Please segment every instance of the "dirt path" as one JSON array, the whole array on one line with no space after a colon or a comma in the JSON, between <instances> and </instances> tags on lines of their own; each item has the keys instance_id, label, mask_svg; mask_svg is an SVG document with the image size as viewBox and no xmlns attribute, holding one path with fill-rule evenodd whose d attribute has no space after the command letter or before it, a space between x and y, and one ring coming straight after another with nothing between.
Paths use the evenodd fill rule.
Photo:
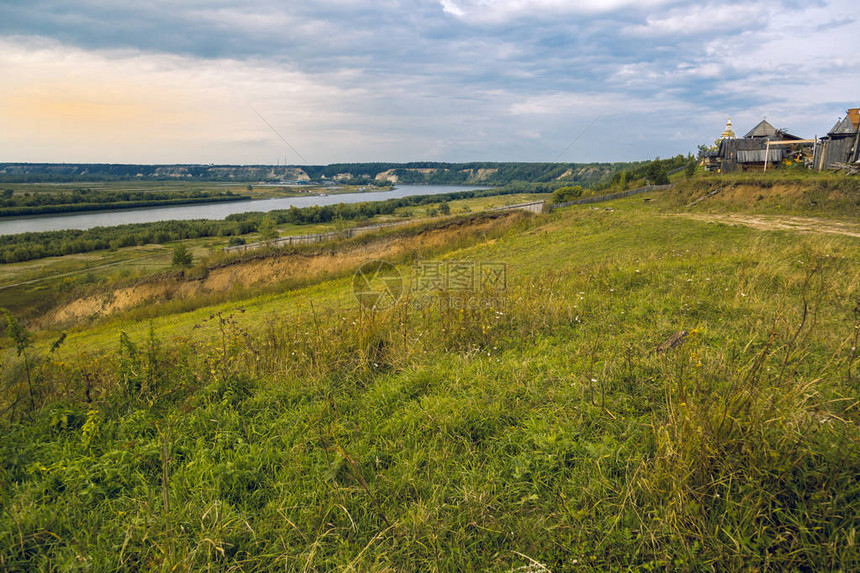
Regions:
<instances>
[{"instance_id":1,"label":"dirt path","mask_svg":"<svg viewBox=\"0 0 860 573\"><path fill-rule=\"evenodd\" d=\"M843 235L860 238L860 223L853 223L806 217L734 214L698 214L687 213L679 215L696 220L746 226L761 230L790 230L808 233L822 233Z\"/></svg>"}]
</instances>

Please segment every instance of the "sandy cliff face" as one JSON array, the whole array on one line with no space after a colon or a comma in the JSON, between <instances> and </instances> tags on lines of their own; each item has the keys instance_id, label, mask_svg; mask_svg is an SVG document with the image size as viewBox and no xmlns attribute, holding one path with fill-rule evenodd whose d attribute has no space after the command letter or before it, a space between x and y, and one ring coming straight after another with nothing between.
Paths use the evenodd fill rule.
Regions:
<instances>
[{"instance_id":1,"label":"sandy cliff face","mask_svg":"<svg viewBox=\"0 0 860 573\"><path fill-rule=\"evenodd\" d=\"M394 173L394 169L390 170L379 173L375 176L375 181L387 181L393 183L399 182L398 176Z\"/></svg>"},{"instance_id":2,"label":"sandy cliff face","mask_svg":"<svg viewBox=\"0 0 860 573\"><path fill-rule=\"evenodd\" d=\"M307 173L303 169L299 168L290 168L285 171L284 178L288 180L305 181L310 181L311 179Z\"/></svg>"},{"instance_id":3,"label":"sandy cliff face","mask_svg":"<svg viewBox=\"0 0 860 573\"><path fill-rule=\"evenodd\" d=\"M467 173L467 183L478 183L486 181L490 177L498 172L498 169L492 168L483 168L479 169L475 169L463 170L463 173Z\"/></svg>"},{"instance_id":4,"label":"sandy cliff face","mask_svg":"<svg viewBox=\"0 0 860 573\"><path fill-rule=\"evenodd\" d=\"M375 180L380 181L387 181L393 183L398 183L400 179L396 172L401 172L420 173L427 179L429 176L446 170L434 168L396 168L379 173L375 176Z\"/></svg>"}]
</instances>

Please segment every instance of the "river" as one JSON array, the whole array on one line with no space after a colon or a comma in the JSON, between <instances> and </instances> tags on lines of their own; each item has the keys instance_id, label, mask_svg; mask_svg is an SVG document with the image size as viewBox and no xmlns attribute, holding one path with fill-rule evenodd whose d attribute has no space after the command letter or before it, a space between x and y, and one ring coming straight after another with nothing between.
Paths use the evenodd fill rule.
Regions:
<instances>
[{"instance_id":1,"label":"river","mask_svg":"<svg viewBox=\"0 0 860 573\"><path fill-rule=\"evenodd\" d=\"M132 223L142 223L171 220L211 219L220 220L232 214L256 211L260 212L297 207L378 201L417 195L432 195L487 188L479 186L428 186L400 185L389 191L335 194L326 196L314 195L270 199L203 204L64 214L27 216L11 219L0 219L0 235L71 229L87 229L100 226L113 226Z\"/></svg>"}]
</instances>

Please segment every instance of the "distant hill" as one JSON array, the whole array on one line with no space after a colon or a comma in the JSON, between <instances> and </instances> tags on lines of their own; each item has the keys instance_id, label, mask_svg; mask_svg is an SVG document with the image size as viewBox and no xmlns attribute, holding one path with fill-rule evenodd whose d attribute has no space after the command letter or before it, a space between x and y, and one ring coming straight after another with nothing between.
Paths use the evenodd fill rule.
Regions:
<instances>
[{"instance_id":1,"label":"distant hill","mask_svg":"<svg viewBox=\"0 0 860 573\"><path fill-rule=\"evenodd\" d=\"M155 165L97 164L0 163L0 183L135 180L229 181L243 182L280 181L324 182L329 181L357 184L377 183L428 184L458 184L505 185L515 181L538 182L558 181L587 186L591 186L609 179L618 171L635 167L637 163L504 163L490 162L456 163L414 162L410 163L348 163L319 166L221 165Z\"/></svg>"}]
</instances>

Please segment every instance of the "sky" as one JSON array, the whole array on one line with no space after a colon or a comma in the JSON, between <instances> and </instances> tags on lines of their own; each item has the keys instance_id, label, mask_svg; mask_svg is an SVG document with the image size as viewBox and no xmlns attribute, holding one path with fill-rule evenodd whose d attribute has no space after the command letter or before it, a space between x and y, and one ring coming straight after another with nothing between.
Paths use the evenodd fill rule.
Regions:
<instances>
[{"instance_id":1,"label":"sky","mask_svg":"<svg viewBox=\"0 0 860 573\"><path fill-rule=\"evenodd\" d=\"M685 154L719 137L729 115L740 136L765 117L776 127L804 137L823 136L849 107L860 107L860 77L855 60L860 49L860 23L855 0L704 0L694 3L669 0L151 0L0 0L0 162L290 164L383 161L562 161L566 162L629 161Z\"/></svg>"}]
</instances>

